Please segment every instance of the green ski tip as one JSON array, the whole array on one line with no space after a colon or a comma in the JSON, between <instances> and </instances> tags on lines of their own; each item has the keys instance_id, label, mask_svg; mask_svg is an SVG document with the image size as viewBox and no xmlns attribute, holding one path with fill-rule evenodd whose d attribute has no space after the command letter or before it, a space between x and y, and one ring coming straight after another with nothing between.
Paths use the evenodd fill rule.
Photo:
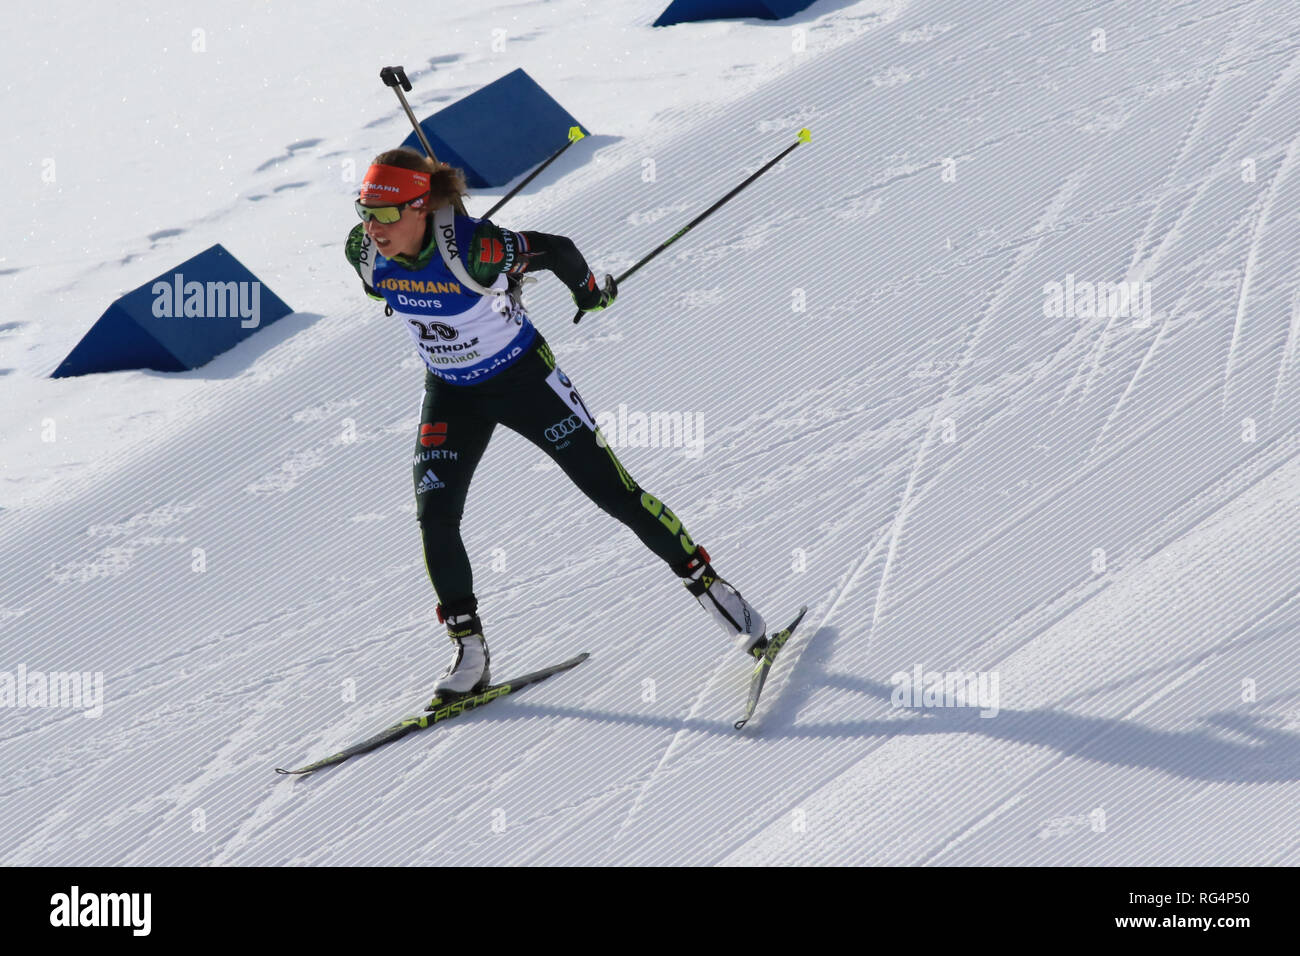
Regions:
<instances>
[{"instance_id":1,"label":"green ski tip","mask_svg":"<svg viewBox=\"0 0 1300 956\"><path fill-rule=\"evenodd\" d=\"M743 729L755 712L762 690L775 659L792 635L808 611L805 604L799 610L794 619L784 628L772 635L764 650L756 654L757 662L752 674L749 694L744 715L733 725L736 730Z\"/></svg>"}]
</instances>

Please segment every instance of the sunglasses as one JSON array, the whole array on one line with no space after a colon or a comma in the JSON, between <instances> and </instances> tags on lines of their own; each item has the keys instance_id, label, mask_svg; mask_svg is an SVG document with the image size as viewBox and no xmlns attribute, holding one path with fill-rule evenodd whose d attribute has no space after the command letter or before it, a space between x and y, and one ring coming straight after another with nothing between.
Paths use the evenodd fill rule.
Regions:
<instances>
[{"instance_id":1,"label":"sunglasses","mask_svg":"<svg viewBox=\"0 0 1300 956\"><path fill-rule=\"evenodd\" d=\"M401 217L403 210L408 207L417 208L422 207L427 194L398 205L378 206L365 206L358 200L354 204L360 218L364 221L373 220L382 224L389 224L396 223Z\"/></svg>"}]
</instances>

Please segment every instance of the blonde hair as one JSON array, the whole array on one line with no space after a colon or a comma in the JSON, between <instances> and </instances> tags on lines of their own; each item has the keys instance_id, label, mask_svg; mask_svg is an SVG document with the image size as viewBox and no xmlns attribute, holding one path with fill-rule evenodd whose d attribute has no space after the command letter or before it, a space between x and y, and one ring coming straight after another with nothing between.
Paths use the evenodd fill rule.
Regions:
<instances>
[{"instance_id":1,"label":"blonde hair","mask_svg":"<svg viewBox=\"0 0 1300 956\"><path fill-rule=\"evenodd\" d=\"M407 146L380 153L372 163L430 173L430 208L435 209L447 203L454 204L468 195L468 189L463 171L443 163L437 163Z\"/></svg>"}]
</instances>

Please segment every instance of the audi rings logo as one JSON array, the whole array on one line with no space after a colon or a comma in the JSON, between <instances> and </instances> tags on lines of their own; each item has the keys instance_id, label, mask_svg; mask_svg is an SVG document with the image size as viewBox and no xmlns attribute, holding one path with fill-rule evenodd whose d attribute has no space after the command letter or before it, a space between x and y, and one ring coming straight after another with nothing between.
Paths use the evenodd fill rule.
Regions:
<instances>
[{"instance_id":1,"label":"audi rings logo","mask_svg":"<svg viewBox=\"0 0 1300 956\"><path fill-rule=\"evenodd\" d=\"M576 415L572 415L558 423L546 429L544 434L547 440L553 442L558 442L568 435L576 431L580 428L582 423Z\"/></svg>"}]
</instances>

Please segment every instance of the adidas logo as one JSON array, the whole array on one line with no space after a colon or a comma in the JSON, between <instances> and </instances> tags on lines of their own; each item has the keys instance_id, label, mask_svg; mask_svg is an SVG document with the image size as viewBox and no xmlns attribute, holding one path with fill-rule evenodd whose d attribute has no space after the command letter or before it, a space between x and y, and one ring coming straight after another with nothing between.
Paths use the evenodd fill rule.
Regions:
<instances>
[{"instance_id":1,"label":"adidas logo","mask_svg":"<svg viewBox=\"0 0 1300 956\"><path fill-rule=\"evenodd\" d=\"M426 473L418 486L416 490L417 495L425 493L429 491L445 487L445 483L439 480L434 472L430 469Z\"/></svg>"}]
</instances>

